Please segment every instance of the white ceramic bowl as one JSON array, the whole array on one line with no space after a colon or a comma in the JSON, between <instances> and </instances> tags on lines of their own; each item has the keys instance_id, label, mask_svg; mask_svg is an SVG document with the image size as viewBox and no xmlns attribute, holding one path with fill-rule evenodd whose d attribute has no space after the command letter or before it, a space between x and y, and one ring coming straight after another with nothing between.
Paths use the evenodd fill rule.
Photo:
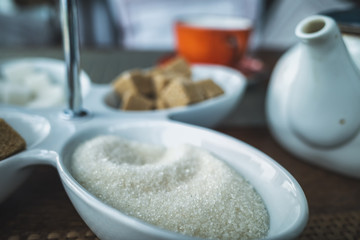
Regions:
<instances>
[{"instance_id":1,"label":"white ceramic bowl","mask_svg":"<svg viewBox=\"0 0 360 240\"><path fill-rule=\"evenodd\" d=\"M292 239L299 235L305 227L308 217L308 208L305 196L297 181L283 168L279 164L263 153L241 141L212 130L169 120L162 120L122 119L113 114L106 114L70 121L60 118L54 112L50 111L45 113L39 113L50 128L49 132L45 131L39 135L25 124L19 125L15 128L22 134L33 135L32 139L40 138L35 145L30 145L28 150L4 160L0 162L0 183L5 182L12 184L9 179L13 178L23 170L34 164L48 164L57 168L65 189L75 207L83 219L97 236L103 240L126 239L194 239L186 236L164 230L137 219L128 216L103 203L80 185L71 175L69 168L69 162L74 149L82 142L92 137L102 134L112 134L138 141L169 146L185 143L192 144L212 152L231 166L253 185L264 201L270 216L270 229L266 239ZM28 119L29 125L33 125L37 114L23 114L21 110L12 110L10 116L0 112L7 119L12 116L13 122L19 121L17 117ZM2 188L0 188L0 199L6 198Z\"/></svg>"},{"instance_id":2,"label":"white ceramic bowl","mask_svg":"<svg viewBox=\"0 0 360 240\"><path fill-rule=\"evenodd\" d=\"M182 107L178 107L161 110L137 111L124 111L116 108L117 100L113 91L110 85L93 85L92 91L84 101L85 107L97 112L97 110L101 111L105 108L120 117L143 118L143 119L154 118L161 118L170 119L206 127L213 127L217 125L227 116L228 116L237 105L244 94L246 87L246 78L238 71L225 66L205 64L194 64L191 68L194 81L209 78L213 79L224 91L223 95L194 104Z\"/></svg>"}]
</instances>

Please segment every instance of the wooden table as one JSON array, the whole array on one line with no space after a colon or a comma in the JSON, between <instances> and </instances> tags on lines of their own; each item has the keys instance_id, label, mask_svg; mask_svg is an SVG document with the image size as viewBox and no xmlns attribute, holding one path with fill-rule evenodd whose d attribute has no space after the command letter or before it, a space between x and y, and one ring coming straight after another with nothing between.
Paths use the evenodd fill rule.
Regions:
<instances>
[{"instance_id":1,"label":"wooden table","mask_svg":"<svg viewBox=\"0 0 360 240\"><path fill-rule=\"evenodd\" d=\"M284 167L296 178L302 187L308 200L310 215L308 224L299 239L360 239L360 180L350 178L322 169L299 160L286 151L274 140L266 126L264 111L264 102L269 71L260 82L249 87L244 98L235 112L216 129L250 144L264 152L280 163ZM11 196L4 202L0 204L0 239L91 239L97 239L75 211L61 184L56 170L51 167L43 166L38 166L27 181ZM123 52L119 50L84 50L82 56L83 66L94 82L103 83L108 82L122 70L135 67L148 67L164 54L160 52ZM62 52L58 49L49 49L31 50L22 49L18 50L0 50L2 59L17 57L30 57L34 56L62 58ZM271 69L280 55L277 51L260 51L257 56Z\"/></svg>"}]
</instances>

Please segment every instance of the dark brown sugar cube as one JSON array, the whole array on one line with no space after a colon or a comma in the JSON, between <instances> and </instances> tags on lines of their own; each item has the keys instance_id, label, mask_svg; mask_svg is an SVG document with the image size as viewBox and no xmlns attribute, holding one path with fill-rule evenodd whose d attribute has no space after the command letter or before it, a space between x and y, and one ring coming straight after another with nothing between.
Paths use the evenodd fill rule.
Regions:
<instances>
[{"instance_id":1,"label":"dark brown sugar cube","mask_svg":"<svg viewBox=\"0 0 360 240\"><path fill-rule=\"evenodd\" d=\"M163 92L162 97L165 102L167 106L172 107L188 105L189 104L198 102L203 100L204 98L202 91L194 82L173 81L165 88Z\"/></svg>"},{"instance_id":2,"label":"dark brown sugar cube","mask_svg":"<svg viewBox=\"0 0 360 240\"><path fill-rule=\"evenodd\" d=\"M195 84L202 88L202 90L204 93L206 99L211 98L224 94L224 92L221 87L216 84L212 79L206 79L198 81Z\"/></svg>"},{"instance_id":3,"label":"dark brown sugar cube","mask_svg":"<svg viewBox=\"0 0 360 240\"><path fill-rule=\"evenodd\" d=\"M25 149L26 147L26 143L24 139L8 124L7 124L5 120L0 118L0 160L4 159L8 157Z\"/></svg>"},{"instance_id":4,"label":"dark brown sugar cube","mask_svg":"<svg viewBox=\"0 0 360 240\"><path fill-rule=\"evenodd\" d=\"M125 110L151 110L153 107L153 101L139 94L129 93L131 92L127 92L123 95L122 100L122 109Z\"/></svg>"}]
</instances>

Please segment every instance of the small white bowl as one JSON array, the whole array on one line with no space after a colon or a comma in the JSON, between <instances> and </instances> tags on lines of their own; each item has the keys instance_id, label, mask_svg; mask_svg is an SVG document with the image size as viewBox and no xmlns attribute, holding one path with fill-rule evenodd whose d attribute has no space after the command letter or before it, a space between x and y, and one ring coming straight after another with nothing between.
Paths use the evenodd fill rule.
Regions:
<instances>
[{"instance_id":1,"label":"small white bowl","mask_svg":"<svg viewBox=\"0 0 360 240\"><path fill-rule=\"evenodd\" d=\"M194 64L191 68L194 81L210 78L224 90L224 94L201 102L182 107L178 107L161 110L137 111L124 111L117 108L117 100L113 91L110 85L99 85L93 84L92 91L84 101L85 107L86 107L95 111L99 110L100 111L106 109L122 117L141 118L145 119L152 118L161 118L170 119L206 127L213 127L220 123L223 119L231 113L237 105L244 94L246 87L246 79L244 75L238 71L228 67L218 65L204 64Z\"/></svg>"},{"instance_id":2,"label":"small white bowl","mask_svg":"<svg viewBox=\"0 0 360 240\"><path fill-rule=\"evenodd\" d=\"M0 111L0 118L4 119L10 126L22 136L26 143L26 149L35 149L42 142L46 139L50 132L51 128L49 121L45 118L39 115L16 110L8 107L3 107ZM23 168L28 158L31 158L32 154L25 151L15 156L18 158L11 162L5 159L0 161L0 178L6 179L6 181L0 181L0 203L16 189L19 185L23 183L32 170L28 168ZM25 155L25 159L20 158ZM37 154L35 158L40 158Z\"/></svg>"}]
</instances>

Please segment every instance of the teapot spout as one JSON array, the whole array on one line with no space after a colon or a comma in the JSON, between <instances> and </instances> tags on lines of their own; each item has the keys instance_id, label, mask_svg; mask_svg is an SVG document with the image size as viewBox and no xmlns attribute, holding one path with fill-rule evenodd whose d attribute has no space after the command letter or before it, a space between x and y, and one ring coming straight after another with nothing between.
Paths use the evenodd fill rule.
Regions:
<instances>
[{"instance_id":1,"label":"teapot spout","mask_svg":"<svg viewBox=\"0 0 360 240\"><path fill-rule=\"evenodd\" d=\"M320 15L315 15L304 19L300 22L298 24L295 30L295 35L303 42L308 44L312 44L323 43L324 40L332 37L339 37L341 34L339 30L335 21L329 17L324 16Z\"/></svg>"},{"instance_id":2,"label":"teapot spout","mask_svg":"<svg viewBox=\"0 0 360 240\"><path fill-rule=\"evenodd\" d=\"M358 132L360 128L360 75L359 70L355 65L348 52L342 39L341 34L334 20L325 16L317 15L306 18L297 25L295 32L300 41L301 54L299 62L293 64L298 64L298 71L290 89L288 105L288 116L289 124L293 132L302 140L306 143L314 146L327 147L333 147L338 146L352 139Z\"/></svg>"}]
</instances>

